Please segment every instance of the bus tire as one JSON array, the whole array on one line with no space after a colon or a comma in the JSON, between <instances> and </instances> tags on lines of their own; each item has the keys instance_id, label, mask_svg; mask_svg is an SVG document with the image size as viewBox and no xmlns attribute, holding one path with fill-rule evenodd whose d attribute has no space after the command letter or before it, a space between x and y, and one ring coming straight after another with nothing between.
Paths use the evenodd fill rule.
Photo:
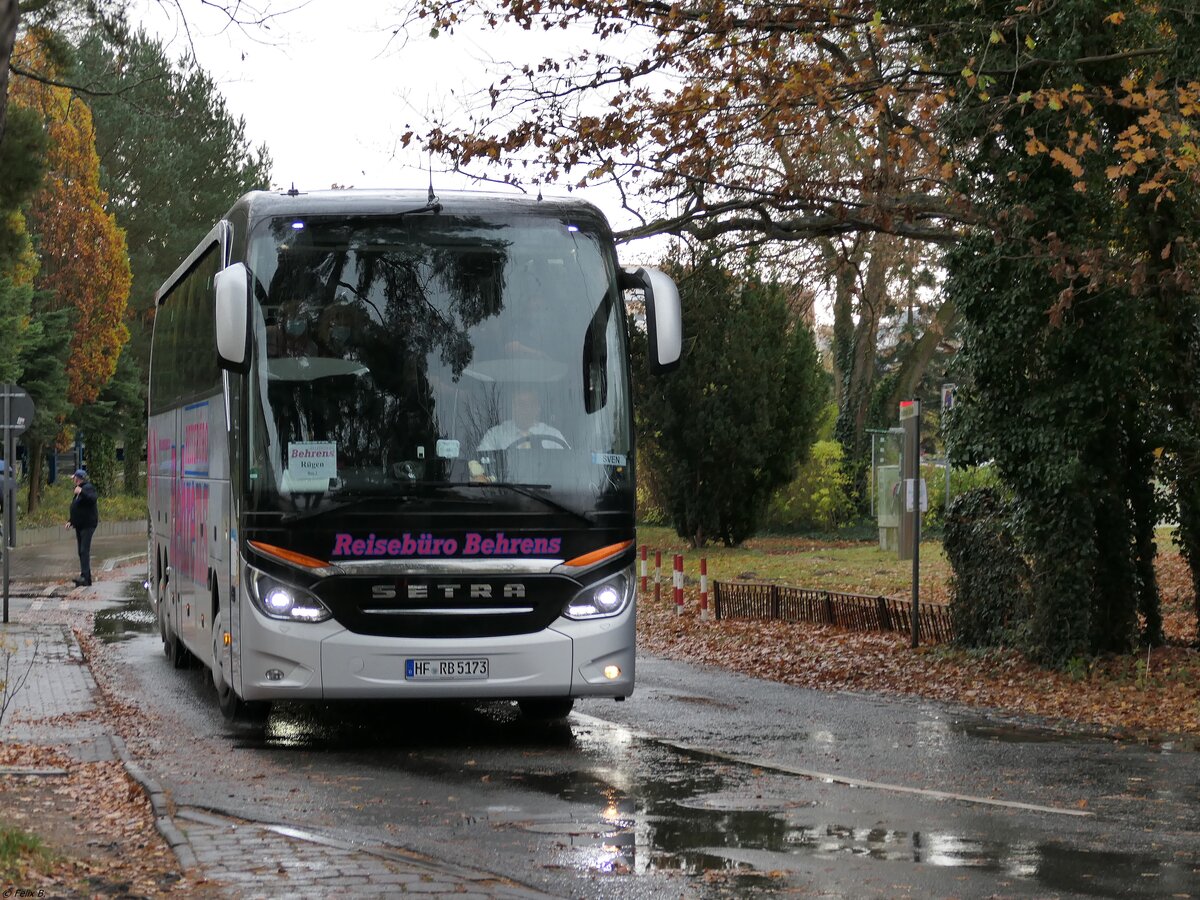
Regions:
<instances>
[{"instance_id":1,"label":"bus tire","mask_svg":"<svg viewBox=\"0 0 1200 900\"><path fill-rule=\"evenodd\" d=\"M161 619L164 636L164 651L167 657L171 662L173 669L180 670L191 668L193 664L193 656L177 633L172 629L169 619L168 605L163 606L164 611Z\"/></svg>"},{"instance_id":2,"label":"bus tire","mask_svg":"<svg viewBox=\"0 0 1200 900\"><path fill-rule=\"evenodd\" d=\"M261 723L268 717L271 704L267 701L245 701L239 696L231 683L227 681L221 663L224 650L225 616L219 605L219 596L214 584L212 597L213 611L212 640L212 678L216 692L219 706L226 721L237 722Z\"/></svg>"},{"instance_id":3,"label":"bus tire","mask_svg":"<svg viewBox=\"0 0 1200 900\"><path fill-rule=\"evenodd\" d=\"M566 719L573 707L574 699L570 698L552 697L554 698L531 698L519 700L518 704L524 717L536 721L549 721Z\"/></svg>"},{"instance_id":4,"label":"bus tire","mask_svg":"<svg viewBox=\"0 0 1200 900\"><path fill-rule=\"evenodd\" d=\"M166 608L167 582L166 569L160 553L157 558L157 567L155 587L154 603L160 634L164 647L164 653L170 658L170 650L168 644L168 632L166 620Z\"/></svg>"},{"instance_id":5,"label":"bus tire","mask_svg":"<svg viewBox=\"0 0 1200 900\"><path fill-rule=\"evenodd\" d=\"M177 634L172 631L168 624L165 645L165 652L174 669L179 670L191 668L192 663L192 655Z\"/></svg>"},{"instance_id":6,"label":"bus tire","mask_svg":"<svg viewBox=\"0 0 1200 900\"><path fill-rule=\"evenodd\" d=\"M246 701L239 696L232 686L223 682L217 686L217 694L219 706L224 717L227 721L245 723L264 723L270 714L270 701Z\"/></svg>"}]
</instances>

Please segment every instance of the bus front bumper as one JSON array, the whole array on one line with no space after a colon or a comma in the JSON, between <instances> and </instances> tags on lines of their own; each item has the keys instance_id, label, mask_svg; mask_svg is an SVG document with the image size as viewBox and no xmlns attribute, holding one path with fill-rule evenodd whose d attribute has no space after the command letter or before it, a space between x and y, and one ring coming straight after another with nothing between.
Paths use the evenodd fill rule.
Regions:
<instances>
[{"instance_id":1,"label":"bus front bumper","mask_svg":"<svg viewBox=\"0 0 1200 900\"><path fill-rule=\"evenodd\" d=\"M512 636L453 639L379 637L352 633L336 623L290 623L271 620L252 610L242 647L241 694L245 700L320 699L423 699L446 698L512 699L542 697L627 697L633 693L635 673L633 608L612 619L588 621L558 620L542 632ZM460 669L456 674L437 675L441 661L451 661L447 669ZM480 660L486 660L487 677L480 675Z\"/></svg>"}]
</instances>

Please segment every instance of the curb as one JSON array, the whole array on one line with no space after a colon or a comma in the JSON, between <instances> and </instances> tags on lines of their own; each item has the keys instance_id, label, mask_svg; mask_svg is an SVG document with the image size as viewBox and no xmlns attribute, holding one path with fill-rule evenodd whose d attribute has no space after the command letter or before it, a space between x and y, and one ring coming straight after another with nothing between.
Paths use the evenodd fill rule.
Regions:
<instances>
[{"instance_id":1,"label":"curb","mask_svg":"<svg viewBox=\"0 0 1200 900\"><path fill-rule=\"evenodd\" d=\"M126 772L138 784L150 803L157 830L173 852L185 873L192 874L200 872L200 864L193 849L181 830L176 826L171 815L170 801L165 790L131 755L122 737L108 730L107 736L114 753L120 760ZM97 702L103 702L103 696L91 671L91 663L84 654L76 636L70 627L62 626L68 645L68 658L82 665L88 681L93 698L102 698Z\"/></svg>"},{"instance_id":2,"label":"curb","mask_svg":"<svg viewBox=\"0 0 1200 900\"><path fill-rule=\"evenodd\" d=\"M110 733L109 738L126 771L141 788L150 802L155 818L156 828L174 853L184 871L188 873L198 872L200 868L199 862L192 847L183 833L175 824L170 814L170 804L165 790L132 757L122 738Z\"/></svg>"}]
</instances>

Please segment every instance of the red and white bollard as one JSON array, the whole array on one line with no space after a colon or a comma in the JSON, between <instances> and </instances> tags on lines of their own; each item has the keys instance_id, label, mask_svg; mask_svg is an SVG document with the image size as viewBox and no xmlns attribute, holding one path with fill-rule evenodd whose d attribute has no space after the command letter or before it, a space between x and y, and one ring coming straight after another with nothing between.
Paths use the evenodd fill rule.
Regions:
<instances>
[{"instance_id":1,"label":"red and white bollard","mask_svg":"<svg viewBox=\"0 0 1200 900\"><path fill-rule=\"evenodd\" d=\"M674 556L674 569L673 574L674 596L677 615L682 617L684 610L684 598L683 589L684 583L683 560L683 555L679 554Z\"/></svg>"},{"instance_id":2,"label":"red and white bollard","mask_svg":"<svg viewBox=\"0 0 1200 900\"><path fill-rule=\"evenodd\" d=\"M661 550L655 550L654 582L654 599L657 603L660 599L661 563Z\"/></svg>"},{"instance_id":3,"label":"red and white bollard","mask_svg":"<svg viewBox=\"0 0 1200 900\"><path fill-rule=\"evenodd\" d=\"M707 562L706 558L702 557L700 561L700 595L699 599L700 609L700 620L709 620L708 589Z\"/></svg>"},{"instance_id":4,"label":"red and white bollard","mask_svg":"<svg viewBox=\"0 0 1200 900\"><path fill-rule=\"evenodd\" d=\"M648 548L644 543L640 549L640 592L643 596L647 591L648 576L647 575L647 558Z\"/></svg>"}]
</instances>

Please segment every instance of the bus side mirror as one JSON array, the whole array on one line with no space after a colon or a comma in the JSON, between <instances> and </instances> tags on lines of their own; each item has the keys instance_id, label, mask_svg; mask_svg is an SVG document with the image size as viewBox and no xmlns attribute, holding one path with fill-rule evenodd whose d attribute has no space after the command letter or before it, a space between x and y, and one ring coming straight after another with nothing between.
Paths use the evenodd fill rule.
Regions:
<instances>
[{"instance_id":1,"label":"bus side mirror","mask_svg":"<svg viewBox=\"0 0 1200 900\"><path fill-rule=\"evenodd\" d=\"M215 325L216 347L220 366L224 369L245 373L248 369L250 356L249 349L249 304L248 271L244 264L238 262L217 273L215 277Z\"/></svg>"},{"instance_id":2,"label":"bus side mirror","mask_svg":"<svg viewBox=\"0 0 1200 900\"><path fill-rule=\"evenodd\" d=\"M674 281L664 273L656 269L642 267L634 271L626 271L625 287L641 289L645 294L649 354L651 370L659 374L671 371L679 365L682 353L682 322L680 298Z\"/></svg>"}]
</instances>

